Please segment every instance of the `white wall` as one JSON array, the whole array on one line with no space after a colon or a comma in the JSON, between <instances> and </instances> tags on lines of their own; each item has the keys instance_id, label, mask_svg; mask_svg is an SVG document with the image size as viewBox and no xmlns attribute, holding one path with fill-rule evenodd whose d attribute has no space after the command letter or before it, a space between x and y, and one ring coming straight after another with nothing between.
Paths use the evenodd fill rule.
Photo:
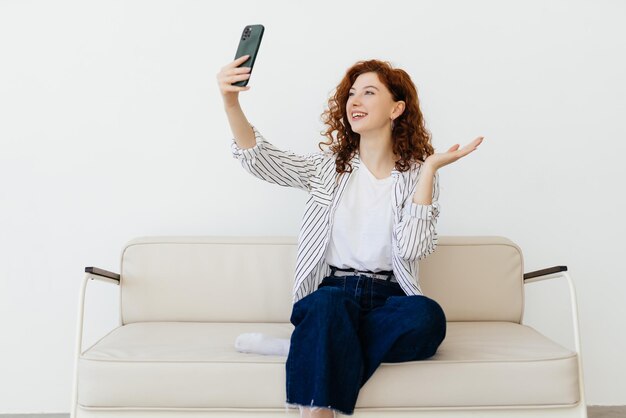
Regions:
<instances>
[{"instance_id":1,"label":"white wall","mask_svg":"<svg viewBox=\"0 0 626 418\"><path fill-rule=\"evenodd\" d=\"M233 59L241 30L247 24L262 23L266 30L248 92L240 94L246 116L276 146L304 153L317 150L326 100L349 66L361 59L382 58L408 71L416 84L435 148L441 153L457 142L464 145L481 134L486 139L475 153L440 170L442 212L438 226L440 235L504 235L524 248L525 271L567 264L577 287L580 312L584 371L589 404L625 405L626 337L623 270L624 196L620 183L626 178L625 156L626 72L626 3L617 1L483 1L339 2L239 1L227 7L213 1L0 1L0 322L0 413L69 412L78 300L85 265L118 271L120 250L127 240L141 235L297 235L306 193L262 182L247 174L230 154L231 135L214 75ZM525 321L573 349L566 283L529 284ZM92 282L87 295L85 347L117 325L118 295L113 286Z\"/></svg>"}]
</instances>

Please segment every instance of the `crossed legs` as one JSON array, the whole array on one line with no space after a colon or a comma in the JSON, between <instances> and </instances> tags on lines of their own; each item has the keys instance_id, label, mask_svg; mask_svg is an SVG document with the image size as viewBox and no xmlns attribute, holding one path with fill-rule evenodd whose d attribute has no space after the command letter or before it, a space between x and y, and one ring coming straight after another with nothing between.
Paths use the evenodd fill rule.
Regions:
<instances>
[{"instance_id":1,"label":"crossed legs","mask_svg":"<svg viewBox=\"0 0 626 418\"><path fill-rule=\"evenodd\" d=\"M287 402L299 406L302 417L334 418L337 412L348 415L352 415L359 390L373 374L381 362L401 362L425 359L433 355L445 337L446 323L444 312L434 300L424 296L391 296L381 305L362 315L358 301L338 287L326 286L318 289L294 304L291 321L295 328L291 338L290 349L286 364L287 388Z\"/></svg>"}]
</instances>

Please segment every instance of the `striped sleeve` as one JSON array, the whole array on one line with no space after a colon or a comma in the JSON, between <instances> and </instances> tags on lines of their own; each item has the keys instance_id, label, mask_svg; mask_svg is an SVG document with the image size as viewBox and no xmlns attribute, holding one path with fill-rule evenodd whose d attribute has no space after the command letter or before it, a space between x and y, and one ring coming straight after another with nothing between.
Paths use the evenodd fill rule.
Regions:
<instances>
[{"instance_id":1,"label":"striped sleeve","mask_svg":"<svg viewBox=\"0 0 626 418\"><path fill-rule=\"evenodd\" d=\"M258 178L274 184L286 187L295 187L310 192L311 188L311 180L315 177L317 160L320 153L314 153L306 155L301 155L288 151L281 150L266 140L260 133L255 126L250 125L254 131L256 142L254 147L243 149L238 146L234 138L232 138L231 151L234 158L239 160L246 171Z\"/></svg>"},{"instance_id":2,"label":"striped sleeve","mask_svg":"<svg viewBox=\"0 0 626 418\"><path fill-rule=\"evenodd\" d=\"M428 205L415 204L412 200L412 193L409 197L409 204L405 205L401 215L400 221L396 227L398 250L400 257L409 261L419 260L434 252L437 244L437 237L436 224L440 209L439 202L439 173L435 172L433 183L433 188L432 203Z\"/></svg>"}]
</instances>

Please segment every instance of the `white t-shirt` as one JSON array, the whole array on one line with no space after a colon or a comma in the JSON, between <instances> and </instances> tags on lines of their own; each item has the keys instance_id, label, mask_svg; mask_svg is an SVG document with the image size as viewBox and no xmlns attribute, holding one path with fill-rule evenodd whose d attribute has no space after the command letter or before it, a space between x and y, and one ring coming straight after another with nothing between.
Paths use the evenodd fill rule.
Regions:
<instances>
[{"instance_id":1,"label":"white t-shirt","mask_svg":"<svg viewBox=\"0 0 626 418\"><path fill-rule=\"evenodd\" d=\"M330 241L325 256L327 263L340 268L352 268L362 271L392 271L392 237L393 223L392 200L393 176L378 180L365 165L361 162L361 169L354 171L351 176L335 212Z\"/></svg>"},{"instance_id":2,"label":"white t-shirt","mask_svg":"<svg viewBox=\"0 0 626 418\"><path fill-rule=\"evenodd\" d=\"M295 266L292 304L315 291L324 278L332 273L326 258L326 252L329 245L337 207L342 200L350 179L357 176L363 165L357 151L349 161L354 171L341 174L336 171L336 154L329 150L300 154L287 150L282 150L265 139L254 125L250 125L254 132L257 144L253 147L245 149L239 148L234 137L231 146L233 157L239 160L243 168L252 175L267 182L285 187L293 187L308 193L298 237L298 247ZM419 282L419 261L433 253L437 245L437 222L440 212L439 196L440 192L438 170L434 175L432 197L432 203L428 205L417 204L413 200L423 165L413 161L409 170L401 171L394 168L391 173L392 180L391 207L393 218L391 254L394 275L406 295L423 295Z\"/></svg>"}]
</instances>

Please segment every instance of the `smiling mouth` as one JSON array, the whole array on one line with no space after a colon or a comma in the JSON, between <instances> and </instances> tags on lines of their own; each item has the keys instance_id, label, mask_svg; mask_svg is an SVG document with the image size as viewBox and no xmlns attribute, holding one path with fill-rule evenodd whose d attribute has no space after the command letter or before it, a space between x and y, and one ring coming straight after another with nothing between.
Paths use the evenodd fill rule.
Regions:
<instances>
[{"instance_id":1,"label":"smiling mouth","mask_svg":"<svg viewBox=\"0 0 626 418\"><path fill-rule=\"evenodd\" d=\"M356 116L358 117L351 116L351 120L353 121L357 121L363 119L368 115L366 114L362 116Z\"/></svg>"}]
</instances>

